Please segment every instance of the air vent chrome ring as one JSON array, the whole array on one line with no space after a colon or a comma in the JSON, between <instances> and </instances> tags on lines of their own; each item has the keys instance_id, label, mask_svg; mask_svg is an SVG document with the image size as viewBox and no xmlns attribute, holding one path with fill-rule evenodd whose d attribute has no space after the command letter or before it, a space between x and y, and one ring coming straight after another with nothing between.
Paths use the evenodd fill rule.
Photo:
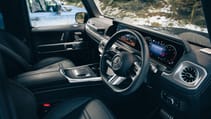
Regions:
<instances>
[{"instance_id":1,"label":"air vent chrome ring","mask_svg":"<svg viewBox=\"0 0 211 119\"><path fill-rule=\"evenodd\" d=\"M197 70L198 69L193 66L186 66L188 67L184 67L180 73L180 79L187 83L194 83L196 80L197 79L199 78L199 71Z\"/></svg>"}]
</instances>

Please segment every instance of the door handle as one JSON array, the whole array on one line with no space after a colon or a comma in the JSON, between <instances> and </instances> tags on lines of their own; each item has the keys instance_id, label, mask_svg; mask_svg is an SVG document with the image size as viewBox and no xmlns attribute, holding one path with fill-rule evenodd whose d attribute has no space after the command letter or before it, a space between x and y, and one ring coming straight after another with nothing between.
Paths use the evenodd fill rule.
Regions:
<instances>
[{"instance_id":1,"label":"door handle","mask_svg":"<svg viewBox=\"0 0 211 119\"><path fill-rule=\"evenodd\" d=\"M61 35L60 41L63 42L64 40L65 33L63 32Z\"/></svg>"}]
</instances>

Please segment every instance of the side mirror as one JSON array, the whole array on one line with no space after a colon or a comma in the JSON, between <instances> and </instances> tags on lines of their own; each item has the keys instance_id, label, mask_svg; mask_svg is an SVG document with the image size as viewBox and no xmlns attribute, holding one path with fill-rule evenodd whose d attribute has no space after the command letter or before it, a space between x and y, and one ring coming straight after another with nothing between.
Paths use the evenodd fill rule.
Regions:
<instances>
[{"instance_id":1,"label":"side mirror","mask_svg":"<svg viewBox=\"0 0 211 119\"><path fill-rule=\"evenodd\" d=\"M55 7L55 11L59 16L61 14L62 10L62 6L57 4Z\"/></svg>"},{"instance_id":2,"label":"side mirror","mask_svg":"<svg viewBox=\"0 0 211 119\"><path fill-rule=\"evenodd\" d=\"M87 23L85 22L88 20L88 16L86 12L78 12L77 14L76 12L75 19L76 23L81 24Z\"/></svg>"}]
</instances>

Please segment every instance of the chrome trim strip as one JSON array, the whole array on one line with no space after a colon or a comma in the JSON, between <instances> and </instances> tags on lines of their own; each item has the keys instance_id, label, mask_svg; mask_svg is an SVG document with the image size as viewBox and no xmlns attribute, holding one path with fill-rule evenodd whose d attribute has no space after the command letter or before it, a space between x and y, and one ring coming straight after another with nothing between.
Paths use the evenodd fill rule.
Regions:
<instances>
[{"instance_id":1,"label":"chrome trim strip","mask_svg":"<svg viewBox=\"0 0 211 119\"><path fill-rule=\"evenodd\" d=\"M79 79L75 79L68 77L70 76L65 75L64 71L61 67L59 70L59 71L68 81L70 83L78 83L87 82L91 82L102 81L102 78L100 77L84 78Z\"/></svg>"},{"instance_id":2,"label":"chrome trim strip","mask_svg":"<svg viewBox=\"0 0 211 119\"><path fill-rule=\"evenodd\" d=\"M186 61L182 62L174 71L175 72L169 73L163 72L161 75L161 76L174 83L180 86L181 87L191 90L194 90L198 88L207 76L207 71L201 66L192 62L188 61ZM184 68L188 67L190 66L195 67L198 72L198 75L195 81L190 83L184 81L181 77L181 72L182 72Z\"/></svg>"}]
</instances>

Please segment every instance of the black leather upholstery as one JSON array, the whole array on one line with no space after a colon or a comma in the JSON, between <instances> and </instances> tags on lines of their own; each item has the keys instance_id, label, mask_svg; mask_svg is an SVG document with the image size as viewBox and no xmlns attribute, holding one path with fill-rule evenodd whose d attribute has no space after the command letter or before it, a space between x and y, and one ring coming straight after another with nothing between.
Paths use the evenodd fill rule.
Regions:
<instances>
[{"instance_id":1,"label":"black leather upholstery","mask_svg":"<svg viewBox=\"0 0 211 119\"><path fill-rule=\"evenodd\" d=\"M12 80L8 80L4 71L3 66L2 59L0 54L0 105L1 103L0 110L0 118L7 119L38 119L37 108L36 100L35 99L33 93L21 85L16 82ZM45 119L114 119L113 115L111 113L103 103L99 100L86 97L79 97L81 98L76 98L64 101L60 104L56 105L44 118Z\"/></svg>"},{"instance_id":2,"label":"black leather upholstery","mask_svg":"<svg viewBox=\"0 0 211 119\"><path fill-rule=\"evenodd\" d=\"M34 97L32 93L27 89L22 86L11 80L8 80L7 83L7 88L6 90L9 98L9 102L11 106L11 111L12 109L15 114L17 119L38 119L37 113L37 109L36 105L37 105Z\"/></svg>"},{"instance_id":3,"label":"black leather upholstery","mask_svg":"<svg viewBox=\"0 0 211 119\"><path fill-rule=\"evenodd\" d=\"M6 70L7 74L11 77L26 71L35 70L42 68L47 68L58 67L58 63L62 64L65 67L73 67L74 65L74 63L68 59L57 57L53 57L45 59L37 63L33 61L32 56L32 54L29 48L23 43L15 37L12 35L4 31L0 31L0 51L2 54L4 58L4 63L6 66Z\"/></svg>"},{"instance_id":4,"label":"black leather upholstery","mask_svg":"<svg viewBox=\"0 0 211 119\"><path fill-rule=\"evenodd\" d=\"M108 109L100 100L94 99L87 97L81 97L79 98L75 98L68 100L64 101L60 104L56 105L44 118L45 119L114 119L114 117L110 111ZM7 82L7 93L9 96L9 102L13 112L15 112L15 114L17 119L38 119L37 113L36 102L32 93L21 85L11 80L5 82Z\"/></svg>"},{"instance_id":5,"label":"black leather upholstery","mask_svg":"<svg viewBox=\"0 0 211 119\"><path fill-rule=\"evenodd\" d=\"M68 59L60 57L50 57L52 58L47 58L40 61L33 66L34 71L35 70L39 69L43 68L41 69L46 69L56 67L58 67L59 64L63 64L61 65L65 68L69 68L75 66L73 63L74 62L72 62Z\"/></svg>"},{"instance_id":6,"label":"black leather upholstery","mask_svg":"<svg viewBox=\"0 0 211 119\"><path fill-rule=\"evenodd\" d=\"M69 100L57 106L49 112L47 116L43 119L114 119L114 117L108 109L100 100L88 98L74 98L76 99Z\"/></svg>"}]
</instances>

